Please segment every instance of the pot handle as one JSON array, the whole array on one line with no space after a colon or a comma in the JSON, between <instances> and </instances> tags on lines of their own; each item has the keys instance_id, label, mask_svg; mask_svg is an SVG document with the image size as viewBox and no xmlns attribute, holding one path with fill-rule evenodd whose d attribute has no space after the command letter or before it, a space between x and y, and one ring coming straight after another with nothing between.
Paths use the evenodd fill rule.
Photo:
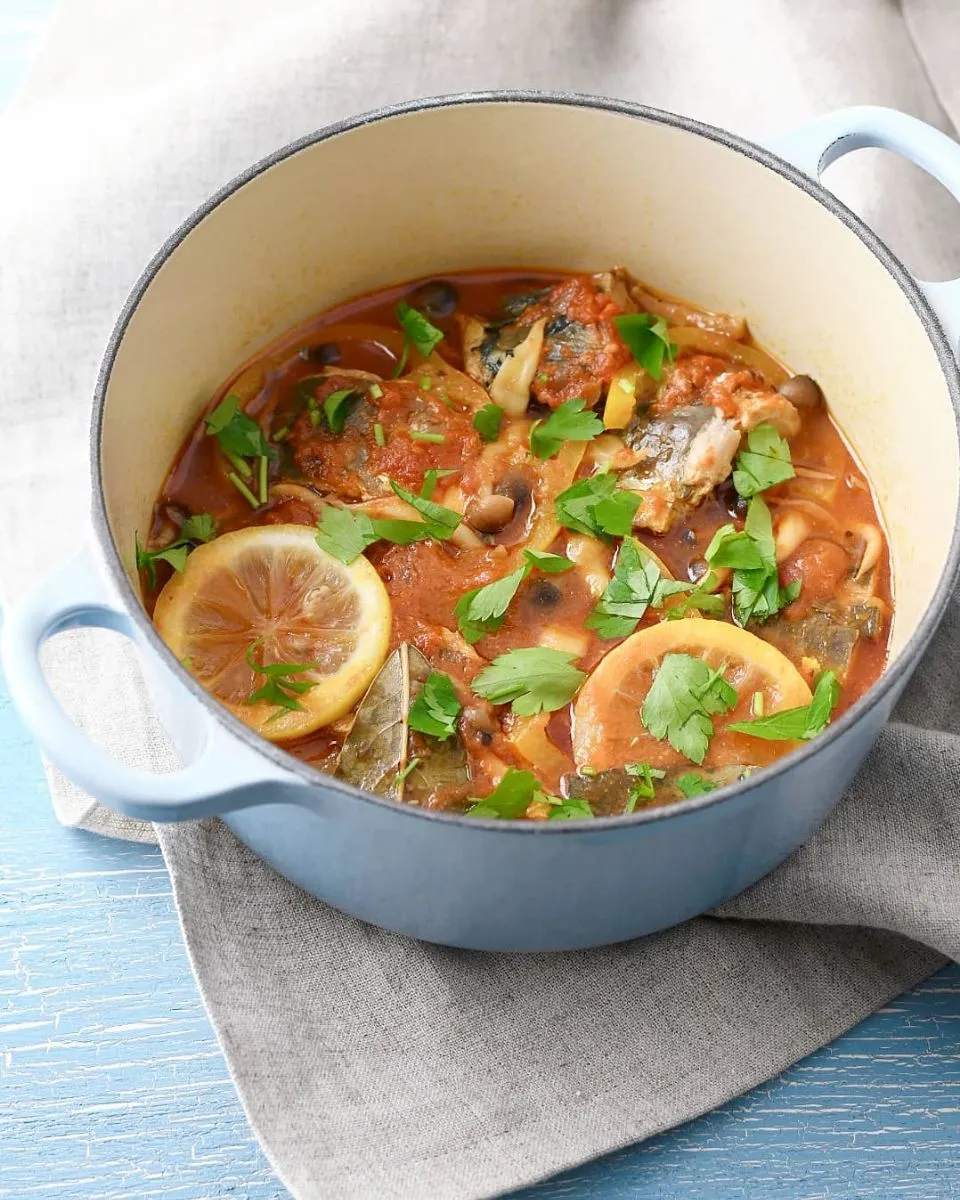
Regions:
<instances>
[{"instance_id":1,"label":"pot handle","mask_svg":"<svg viewBox=\"0 0 960 1200\"><path fill-rule=\"evenodd\" d=\"M927 171L960 202L960 144L939 130L914 117L892 109L876 106L856 106L825 115L797 129L778 136L767 143L769 149L818 181L826 167L853 150L870 147L894 151ZM940 320L952 348L957 352L960 341L960 278L943 282L916 281Z\"/></svg>"},{"instance_id":2,"label":"pot handle","mask_svg":"<svg viewBox=\"0 0 960 1200\"><path fill-rule=\"evenodd\" d=\"M72 628L91 627L116 630L136 643L140 640L134 621L113 599L88 550L83 550L5 612L0 647L10 694L25 723L48 758L73 781L111 808L134 818L157 822L193 819L269 802L303 800L310 791L292 774L274 765L229 734L184 687L182 702L193 706L202 736L201 750L195 760L174 773L153 775L115 760L75 725L60 706L43 673L39 657L42 644L55 633Z\"/></svg>"}]
</instances>

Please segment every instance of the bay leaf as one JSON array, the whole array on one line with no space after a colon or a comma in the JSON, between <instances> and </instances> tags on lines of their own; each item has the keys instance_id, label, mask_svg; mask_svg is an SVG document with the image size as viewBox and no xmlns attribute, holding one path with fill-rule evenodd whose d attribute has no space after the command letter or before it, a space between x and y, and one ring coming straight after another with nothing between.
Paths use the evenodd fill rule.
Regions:
<instances>
[{"instance_id":1,"label":"bay leaf","mask_svg":"<svg viewBox=\"0 0 960 1200\"><path fill-rule=\"evenodd\" d=\"M465 749L459 733L443 741L411 732L407 723L410 707L431 671L430 663L417 648L404 642L392 653L371 684L358 709L353 724L341 750L335 774L354 785L380 795L389 795L415 803L423 803L438 787L469 782L469 769ZM412 757L420 760L407 777L398 783L398 778Z\"/></svg>"}]
</instances>

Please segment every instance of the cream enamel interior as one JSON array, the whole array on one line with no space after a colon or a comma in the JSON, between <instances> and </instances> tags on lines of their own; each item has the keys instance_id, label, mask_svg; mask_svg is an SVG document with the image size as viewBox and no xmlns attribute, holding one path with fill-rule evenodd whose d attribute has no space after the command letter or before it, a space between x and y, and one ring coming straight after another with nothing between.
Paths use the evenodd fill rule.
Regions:
<instances>
[{"instance_id":1,"label":"cream enamel interior","mask_svg":"<svg viewBox=\"0 0 960 1200\"><path fill-rule=\"evenodd\" d=\"M545 103L496 102L445 107L392 116L311 145L260 174L226 199L179 243L149 285L119 345L106 394L102 433L103 483L110 526L132 578L134 531L148 528L152 504L181 442L217 386L251 355L298 321L353 295L406 278L477 266L523 265L596 269L622 261L643 279L709 307L748 314L754 334L795 370L815 375L876 490L892 544L897 609L891 650L897 654L918 624L934 592L949 550L957 506L959 438L941 365L921 322L896 282L856 235L822 205L779 175L729 147L676 127L608 111Z\"/></svg>"}]
</instances>

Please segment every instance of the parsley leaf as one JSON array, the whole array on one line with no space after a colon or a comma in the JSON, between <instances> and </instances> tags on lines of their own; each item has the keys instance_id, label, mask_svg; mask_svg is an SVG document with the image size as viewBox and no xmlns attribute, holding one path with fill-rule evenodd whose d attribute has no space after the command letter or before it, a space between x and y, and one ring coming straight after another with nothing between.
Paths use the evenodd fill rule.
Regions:
<instances>
[{"instance_id":1,"label":"parsley leaf","mask_svg":"<svg viewBox=\"0 0 960 1200\"><path fill-rule=\"evenodd\" d=\"M835 672L827 670L820 672L815 682L813 697L808 705L783 710L769 716L731 724L730 730L769 740L809 740L824 730L839 699L840 684Z\"/></svg>"},{"instance_id":2,"label":"parsley leaf","mask_svg":"<svg viewBox=\"0 0 960 1200\"><path fill-rule=\"evenodd\" d=\"M454 608L460 630L466 641L472 645L488 634L496 632L502 627L508 607L531 570L535 568L547 573L557 574L569 569L575 564L562 556L534 550L523 550L525 563L513 572L485 586L473 589L461 595Z\"/></svg>"},{"instance_id":3,"label":"parsley leaf","mask_svg":"<svg viewBox=\"0 0 960 1200\"><path fill-rule=\"evenodd\" d=\"M146 571L149 586L152 590L157 585L156 564L159 561L167 562L176 572L184 570L188 554L195 544L211 541L217 534L217 522L210 514L202 513L189 516L184 522L179 535L173 542L158 550L149 551L144 548L135 533L135 556L137 569Z\"/></svg>"},{"instance_id":4,"label":"parsley leaf","mask_svg":"<svg viewBox=\"0 0 960 1200\"><path fill-rule=\"evenodd\" d=\"M180 538L185 541L201 543L207 543L217 535L217 522L210 514L201 513L189 516L184 522L180 532Z\"/></svg>"},{"instance_id":5,"label":"parsley leaf","mask_svg":"<svg viewBox=\"0 0 960 1200\"><path fill-rule=\"evenodd\" d=\"M432 500L438 480L457 473L457 469L429 469L425 472L423 482L420 493L421 497L426 500Z\"/></svg>"},{"instance_id":6,"label":"parsley leaf","mask_svg":"<svg viewBox=\"0 0 960 1200\"><path fill-rule=\"evenodd\" d=\"M265 456L268 452L267 443L259 424L241 410L239 397L231 393L207 416L205 424L208 435L215 436L221 448L229 454L241 458Z\"/></svg>"},{"instance_id":7,"label":"parsley leaf","mask_svg":"<svg viewBox=\"0 0 960 1200\"><path fill-rule=\"evenodd\" d=\"M666 611L667 620L676 620L686 618L692 610L712 615L722 616L726 608L726 600L722 594L716 592L717 576L710 570L693 589L680 601Z\"/></svg>"},{"instance_id":8,"label":"parsley leaf","mask_svg":"<svg viewBox=\"0 0 960 1200\"><path fill-rule=\"evenodd\" d=\"M574 797L553 804L548 815L548 820L560 820L593 819L595 815L588 801L581 797Z\"/></svg>"},{"instance_id":9,"label":"parsley leaf","mask_svg":"<svg viewBox=\"0 0 960 1200\"><path fill-rule=\"evenodd\" d=\"M565 572L573 567L574 563L564 556L534 549L524 549L523 554L524 558L534 567L547 574L557 574Z\"/></svg>"},{"instance_id":10,"label":"parsley leaf","mask_svg":"<svg viewBox=\"0 0 960 1200\"><path fill-rule=\"evenodd\" d=\"M655 789L654 780L662 780L665 776L665 771L651 767L646 763L633 763L625 765L625 771L638 781L631 785L624 813L632 813L640 801L654 800L655 796Z\"/></svg>"},{"instance_id":11,"label":"parsley leaf","mask_svg":"<svg viewBox=\"0 0 960 1200\"><path fill-rule=\"evenodd\" d=\"M497 405L491 402L481 408L475 413L471 423L474 430L476 430L484 442L492 442L496 440L499 434L505 411Z\"/></svg>"},{"instance_id":12,"label":"parsley leaf","mask_svg":"<svg viewBox=\"0 0 960 1200\"><path fill-rule=\"evenodd\" d=\"M572 665L576 655L547 647L533 647L513 650L499 656L475 677L471 688L476 694L497 704L512 702L513 712L519 715L534 715L543 711L550 712L561 708L571 700L587 677L585 673Z\"/></svg>"},{"instance_id":13,"label":"parsley leaf","mask_svg":"<svg viewBox=\"0 0 960 1200\"><path fill-rule=\"evenodd\" d=\"M416 768L423 762L422 758L418 757L411 758L404 768L396 773L394 777L393 784L394 788L399 788Z\"/></svg>"},{"instance_id":14,"label":"parsley leaf","mask_svg":"<svg viewBox=\"0 0 960 1200\"><path fill-rule=\"evenodd\" d=\"M246 649L245 658L248 666L257 674L265 677L265 682L249 696L246 703L251 705L259 701L292 711L302 711L304 707L297 697L316 687L316 681L293 679L289 677L317 668L319 664L314 662L302 663L286 663L282 662L265 665L258 664L252 656L257 647L262 644L262 639L257 639Z\"/></svg>"},{"instance_id":15,"label":"parsley leaf","mask_svg":"<svg viewBox=\"0 0 960 1200\"><path fill-rule=\"evenodd\" d=\"M440 538L441 534L435 534L430 526L424 522L411 520L387 518L387 519L372 519L373 530L378 538L399 545L405 545L434 536Z\"/></svg>"},{"instance_id":16,"label":"parsley leaf","mask_svg":"<svg viewBox=\"0 0 960 1200\"><path fill-rule=\"evenodd\" d=\"M492 793L483 799L475 799L472 804L466 811L466 815L491 819L517 819L522 817L529 805L541 793L541 784L531 772L519 770L511 767L506 772Z\"/></svg>"},{"instance_id":17,"label":"parsley leaf","mask_svg":"<svg viewBox=\"0 0 960 1200\"><path fill-rule=\"evenodd\" d=\"M649 607L661 607L668 596L691 591L693 585L665 579L653 558L644 552L642 545L632 538L625 538L619 550L613 576L586 622L587 628L595 629L602 638L626 637L633 632Z\"/></svg>"},{"instance_id":18,"label":"parsley leaf","mask_svg":"<svg viewBox=\"0 0 960 1200\"><path fill-rule=\"evenodd\" d=\"M630 350L636 362L656 381L661 377L663 361L665 357L670 361L675 360L677 348L669 339L665 318L646 313L630 313L612 318L622 340Z\"/></svg>"},{"instance_id":19,"label":"parsley leaf","mask_svg":"<svg viewBox=\"0 0 960 1200\"><path fill-rule=\"evenodd\" d=\"M733 569L732 588L734 618L744 627L751 619L760 622L768 620L794 599L800 590L792 585L785 589L780 589L770 511L761 496L756 495L749 502L744 531L737 532L732 524L718 529L704 555L711 567L729 567Z\"/></svg>"},{"instance_id":20,"label":"parsley leaf","mask_svg":"<svg viewBox=\"0 0 960 1200\"><path fill-rule=\"evenodd\" d=\"M366 513L328 505L324 509L318 526L317 541L320 547L348 566L372 544L380 539L399 545L405 545L431 537L442 538L449 536L429 522L399 519L371 519Z\"/></svg>"},{"instance_id":21,"label":"parsley leaf","mask_svg":"<svg viewBox=\"0 0 960 1200\"><path fill-rule=\"evenodd\" d=\"M795 476L789 446L786 440L779 435L774 427L768 424L761 424L747 434L747 448L739 451L733 473L733 483L738 493L745 498L749 498L764 490Z\"/></svg>"},{"instance_id":22,"label":"parsley leaf","mask_svg":"<svg viewBox=\"0 0 960 1200\"><path fill-rule=\"evenodd\" d=\"M672 653L663 658L643 705L641 715L643 726L658 740L667 740L672 747L693 762L702 763L714 732L712 714L723 714L735 706L737 692L723 677L723 666L713 671L704 660L688 655Z\"/></svg>"},{"instance_id":23,"label":"parsley leaf","mask_svg":"<svg viewBox=\"0 0 960 1200\"><path fill-rule=\"evenodd\" d=\"M420 312L404 301L399 301L395 309L396 317L404 333L404 345L401 358L394 370L394 377L402 373L408 359L411 344L425 360L443 339L443 332L437 328Z\"/></svg>"},{"instance_id":24,"label":"parsley leaf","mask_svg":"<svg viewBox=\"0 0 960 1200\"><path fill-rule=\"evenodd\" d=\"M431 671L410 708L408 718L409 728L443 740L455 734L457 729L456 721L462 709L450 676L441 672Z\"/></svg>"},{"instance_id":25,"label":"parsley leaf","mask_svg":"<svg viewBox=\"0 0 960 1200\"><path fill-rule=\"evenodd\" d=\"M157 587L156 565L157 561L165 561L178 572L183 570L189 550L189 546L175 542L161 550L148 551L141 545L138 535L135 534L135 552L137 568L146 572L149 587L153 589Z\"/></svg>"},{"instance_id":26,"label":"parsley leaf","mask_svg":"<svg viewBox=\"0 0 960 1200\"><path fill-rule=\"evenodd\" d=\"M472 645L487 634L495 632L502 626L508 607L531 568L528 562L515 571L485 586L473 589L460 596L454 608L460 630L466 641Z\"/></svg>"},{"instance_id":27,"label":"parsley leaf","mask_svg":"<svg viewBox=\"0 0 960 1200\"><path fill-rule=\"evenodd\" d=\"M355 388L343 388L335 391L326 397L322 403L323 410L332 433L339 434L343 432L346 420L353 405L360 396L360 392Z\"/></svg>"},{"instance_id":28,"label":"parsley leaf","mask_svg":"<svg viewBox=\"0 0 960 1200\"><path fill-rule=\"evenodd\" d=\"M461 523L462 516L450 509L418 496L404 488L394 480L390 479L390 485L395 494L412 506L423 516L427 535L440 540L448 540Z\"/></svg>"},{"instance_id":29,"label":"parsley leaf","mask_svg":"<svg viewBox=\"0 0 960 1200\"><path fill-rule=\"evenodd\" d=\"M617 478L613 473L605 472L578 481L558 495L555 502L556 514L560 524L572 530L600 538L628 535L632 528L633 518L641 503L641 497L634 492L617 489Z\"/></svg>"},{"instance_id":30,"label":"parsley leaf","mask_svg":"<svg viewBox=\"0 0 960 1200\"><path fill-rule=\"evenodd\" d=\"M677 777L674 782L683 795L688 798L707 793L717 789L717 784L706 778L694 772L690 772Z\"/></svg>"},{"instance_id":31,"label":"parsley leaf","mask_svg":"<svg viewBox=\"0 0 960 1200\"><path fill-rule=\"evenodd\" d=\"M545 460L558 453L565 442L589 442L604 432L604 424L594 412L585 411L585 399L575 398L562 403L544 420L535 421L530 431L530 449L540 460Z\"/></svg>"},{"instance_id":32,"label":"parsley leaf","mask_svg":"<svg viewBox=\"0 0 960 1200\"><path fill-rule=\"evenodd\" d=\"M318 526L316 541L321 548L346 565L350 565L367 547L378 539L373 523L365 513L327 505L323 510Z\"/></svg>"}]
</instances>

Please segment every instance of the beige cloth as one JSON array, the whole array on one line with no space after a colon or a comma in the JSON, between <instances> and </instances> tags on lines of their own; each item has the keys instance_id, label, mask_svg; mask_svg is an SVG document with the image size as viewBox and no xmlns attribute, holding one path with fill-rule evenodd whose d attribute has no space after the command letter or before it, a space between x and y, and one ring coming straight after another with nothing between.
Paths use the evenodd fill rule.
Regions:
<instances>
[{"instance_id":1,"label":"beige cloth","mask_svg":"<svg viewBox=\"0 0 960 1200\"><path fill-rule=\"evenodd\" d=\"M514 1187L691 1117L766 1078L832 1037L960 950L960 814L954 785L960 758L960 711L953 696L960 655L960 613L952 608L946 629L853 792L816 838L785 866L726 907L725 915L764 921L702 919L630 946L565 956L481 956L412 943L337 915L270 872L216 821L164 828L160 838L200 986L253 1126L287 1187L298 1197L481 1197ZM411 96L482 87L562 88L615 95L685 113L758 139L840 105L875 102L905 109L949 131L960 116L956 73L960 12L953 2L869 0L746 0L721 6L713 0L406 0L274 0L267 11L253 0L130 4L122 0L65 0L25 92L0 120L0 386L6 454L0 485L2 587L8 599L37 579L84 537L88 410L99 354L128 289L157 245L205 196L259 156L335 118ZM880 154L862 152L833 168L828 178L918 271L933 278L960 274L960 208L926 177ZM120 755L161 768L172 760L125 650L112 635L62 635L48 648L48 669L79 721ZM61 819L120 836L153 836L136 822L119 822L51 771L51 791Z\"/></svg>"}]
</instances>

